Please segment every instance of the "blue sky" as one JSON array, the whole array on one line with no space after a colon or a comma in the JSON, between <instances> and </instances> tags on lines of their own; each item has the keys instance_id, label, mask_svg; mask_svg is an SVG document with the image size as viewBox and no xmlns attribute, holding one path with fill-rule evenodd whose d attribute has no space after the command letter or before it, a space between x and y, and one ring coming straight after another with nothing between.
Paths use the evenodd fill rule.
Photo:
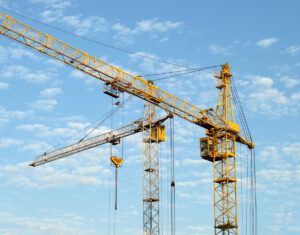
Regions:
<instances>
[{"instance_id":1,"label":"blue sky","mask_svg":"<svg viewBox=\"0 0 300 235\"><path fill-rule=\"evenodd\" d=\"M226 1L188 1L117 1L41 0L2 0L2 6L74 33L145 55L172 62L197 67L221 64L227 62L231 65L248 121L256 146L257 169L258 234L270 235L299 234L300 153L299 118L300 104L300 58L299 1ZM115 213L113 209L113 170L109 162L109 145L102 146L65 159L35 168L28 167L28 163L38 155L62 143L77 142L85 133L71 137L111 109L111 98L101 92L103 83L71 69L10 40L0 36L0 188L0 234L113 234L114 220L116 224L116 234L142 234L142 150L141 135L128 137L124 143L124 166L119 171L119 210ZM199 138L204 136L204 130L176 117L175 123L176 193L176 222L177 234L213 234L213 206L212 165L199 157ZM144 74L176 70L177 67L118 52L54 30L1 10L2 12L125 70L133 74ZM217 91L212 73L199 73L157 82L159 87L202 108L216 107L217 101ZM161 234L169 234L168 221L168 142L160 145L161 181ZM238 148L239 207L239 225L242 232L245 228L245 217L240 216L245 210L245 175L246 155ZM125 124L142 117L144 103L134 97L125 107ZM114 119L113 129L122 126L120 112ZM109 130L111 125L107 121L94 134ZM114 148L114 153L121 155L121 147ZM241 181L244 189L241 193Z\"/></svg>"}]
</instances>

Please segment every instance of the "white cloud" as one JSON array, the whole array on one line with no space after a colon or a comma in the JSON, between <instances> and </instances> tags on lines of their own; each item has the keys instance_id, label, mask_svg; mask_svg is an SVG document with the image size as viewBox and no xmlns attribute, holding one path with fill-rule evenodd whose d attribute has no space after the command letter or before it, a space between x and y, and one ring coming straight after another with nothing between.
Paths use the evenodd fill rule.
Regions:
<instances>
[{"instance_id":1,"label":"white cloud","mask_svg":"<svg viewBox=\"0 0 300 235\"><path fill-rule=\"evenodd\" d=\"M292 100L299 101L300 101L300 92L297 92L291 95Z\"/></svg>"},{"instance_id":2,"label":"white cloud","mask_svg":"<svg viewBox=\"0 0 300 235\"><path fill-rule=\"evenodd\" d=\"M4 90L8 89L9 85L9 83L4 82L0 82L0 90Z\"/></svg>"},{"instance_id":3,"label":"white cloud","mask_svg":"<svg viewBox=\"0 0 300 235\"><path fill-rule=\"evenodd\" d=\"M61 88L48 88L40 92L40 96L46 98L51 98L57 95L62 93L62 92Z\"/></svg>"},{"instance_id":4,"label":"white cloud","mask_svg":"<svg viewBox=\"0 0 300 235\"><path fill-rule=\"evenodd\" d=\"M284 91L279 89L274 86L275 84L273 78L259 76L247 75L246 78L249 83L247 86L247 93L243 93L245 97L248 106L252 111L259 112L266 115L269 114L273 114L269 117L275 118L288 113L291 115L295 115L299 107L299 103L295 101L297 101L298 94L296 93L292 94L288 94ZM287 82L286 86L291 86L295 84L295 81L290 81L285 78L283 82Z\"/></svg>"},{"instance_id":5,"label":"white cloud","mask_svg":"<svg viewBox=\"0 0 300 235\"><path fill-rule=\"evenodd\" d=\"M49 112L53 110L57 104L57 101L54 99L41 99L43 100L39 100L32 104L32 107L37 109L43 111Z\"/></svg>"},{"instance_id":6,"label":"white cloud","mask_svg":"<svg viewBox=\"0 0 300 235\"><path fill-rule=\"evenodd\" d=\"M181 188L182 187L194 187L200 184L200 181L188 181L180 182L180 181L176 183L176 186Z\"/></svg>"},{"instance_id":7,"label":"white cloud","mask_svg":"<svg viewBox=\"0 0 300 235\"><path fill-rule=\"evenodd\" d=\"M101 17L95 16L91 16L87 18L82 18L82 16L80 15L74 15L72 16L65 16L60 19L60 21L66 24L75 28L76 29L75 33L78 35L82 35L86 34L90 32L103 32L107 30L107 24L106 19Z\"/></svg>"},{"instance_id":8,"label":"white cloud","mask_svg":"<svg viewBox=\"0 0 300 235\"><path fill-rule=\"evenodd\" d=\"M18 47L14 48L10 47L9 49L8 47L8 51L11 58L16 59L21 59L25 56L27 56L31 58L31 59L35 59L38 58L35 54L27 49L27 50L21 47Z\"/></svg>"},{"instance_id":9,"label":"white cloud","mask_svg":"<svg viewBox=\"0 0 300 235\"><path fill-rule=\"evenodd\" d=\"M27 110L23 111L17 110L8 110L2 106L0 104L0 124L7 123L11 121L11 120L18 119L22 119L29 116L33 114L32 110Z\"/></svg>"},{"instance_id":10,"label":"white cloud","mask_svg":"<svg viewBox=\"0 0 300 235\"><path fill-rule=\"evenodd\" d=\"M21 59L25 56L29 57L32 59L37 59L38 57L33 52L28 49L21 47L22 46L12 47L5 48L1 46L0 47L0 63L4 61L9 57L13 59Z\"/></svg>"},{"instance_id":11,"label":"white cloud","mask_svg":"<svg viewBox=\"0 0 300 235\"><path fill-rule=\"evenodd\" d=\"M22 144L23 142L24 141L20 140L9 138L0 138L0 148L9 147L10 147Z\"/></svg>"},{"instance_id":12,"label":"white cloud","mask_svg":"<svg viewBox=\"0 0 300 235\"><path fill-rule=\"evenodd\" d=\"M78 70L72 70L70 74L70 78L71 77L79 79L82 79L87 77L87 75L85 73Z\"/></svg>"},{"instance_id":13,"label":"white cloud","mask_svg":"<svg viewBox=\"0 0 300 235\"><path fill-rule=\"evenodd\" d=\"M4 62L4 60L5 62L8 56L7 51L4 47L0 46L0 63Z\"/></svg>"},{"instance_id":14,"label":"white cloud","mask_svg":"<svg viewBox=\"0 0 300 235\"><path fill-rule=\"evenodd\" d=\"M35 134L36 136L48 139L51 137L53 137L57 139L57 137L67 138L68 137L72 137L77 134L77 137L79 133L82 136L88 133L93 129L89 128L85 128L91 124L88 122L82 123L84 122L78 122L72 121L63 124L63 127L52 127L44 125L39 123L27 124L23 124L16 127L17 129L31 132ZM102 134L109 131L110 129L107 128L103 126L102 126L97 129L93 131L93 135L94 135ZM79 140L78 138L77 141Z\"/></svg>"},{"instance_id":15,"label":"white cloud","mask_svg":"<svg viewBox=\"0 0 300 235\"><path fill-rule=\"evenodd\" d=\"M264 48L268 48L269 47L275 43L279 41L278 39L273 37L274 38L269 38L263 39L257 42L256 45Z\"/></svg>"},{"instance_id":16,"label":"white cloud","mask_svg":"<svg viewBox=\"0 0 300 235\"><path fill-rule=\"evenodd\" d=\"M158 18L153 18L155 19L143 20L137 23L136 27L134 30L134 31L139 32L166 32L171 30L178 29L181 25L182 27L182 22L163 21L159 22Z\"/></svg>"},{"instance_id":17,"label":"white cloud","mask_svg":"<svg viewBox=\"0 0 300 235\"><path fill-rule=\"evenodd\" d=\"M204 162L203 159L191 159L187 158L181 161L181 163L182 166L197 166L205 164L205 160ZM182 136L179 134L178 134L178 135Z\"/></svg>"},{"instance_id":18,"label":"white cloud","mask_svg":"<svg viewBox=\"0 0 300 235\"><path fill-rule=\"evenodd\" d=\"M69 158L60 159L54 162L42 166L34 167L29 167L29 162L23 162L16 165L0 165L1 174L3 173L2 178L5 177L8 184L13 184L19 187L26 188L34 188L41 189L76 186L79 187L85 187L98 186L100 185L105 186L109 183L108 178L112 171L109 167L110 166L108 153L98 148L83 152ZM50 149L49 146L43 142L24 146L23 151L28 151L35 154L39 150L40 154Z\"/></svg>"},{"instance_id":19,"label":"white cloud","mask_svg":"<svg viewBox=\"0 0 300 235\"><path fill-rule=\"evenodd\" d=\"M253 79L254 77L253 83L254 85L261 86L268 88L272 87L274 82L272 81L274 80L268 77L254 76Z\"/></svg>"},{"instance_id":20,"label":"white cloud","mask_svg":"<svg viewBox=\"0 0 300 235\"><path fill-rule=\"evenodd\" d=\"M6 211L2 209L0 212L0 218L3 223L8 227L6 228L1 228L0 233L4 235L21 234L58 234L56 235L70 234L88 235L89 234L93 235L100 234L95 230L88 228L94 225L95 220L93 220L72 214L67 215L67 214L52 216L47 215L39 216L41 215L29 216L22 216L16 213L13 213L12 210Z\"/></svg>"},{"instance_id":21,"label":"white cloud","mask_svg":"<svg viewBox=\"0 0 300 235\"><path fill-rule=\"evenodd\" d=\"M293 55L296 55L300 53L300 46L298 45L293 45L285 49L285 53L295 56Z\"/></svg>"},{"instance_id":22,"label":"white cloud","mask_svg":"<svg viewBox=\"0 0 300 235\"><path fill-rule=\"evenodd\" d=\"M166 32L180 28L183 24L182 22L163 21L159 21L158 17L153 19L145 20L144 20L137 22L135 28L131 29L119 23L114 24L112 28L119 34L124 35L135 35L147 32L152 33L161 33Z\"/></svg>"},{"instance_id":23,"label":"white cloud","mask_svg":"<svg viewBox=\"0 0 300 235\"><path fill-rule=\"evenodd\" d=\"M40 84L44 83L50 79L50 76L44 71L39 71L33 72L28 69L28 68L21 65L15 65L13 66L8 66L2 74L3 77L8 78L20 78L32 83Z\"/></svg>"},{"instance_id":24,"label":"white cloud","mask_svg":"<svg viewBox=\"0 0 300 235\"><path fill-rule=\"evenodd\" d=\"M212 226L188 226L188 229L191 230L195 231L200 232L205 232L205 234L210 234L214 231L213 230ZM204 233L200 233L202 234Z\"/></svg>"},{"instance_id":25,"label":"white cloud","mask_svg":"<svg viewBox=\"0 0 300 235\"><path fill-rule=\"evenodd\" d=\"M293 79L286 76L285 76L281 78L281 82L282 80L287 88L292 88L296 86L299 82L299 79Z\"/></svg>"},{"instance_id":26,"label":"white cloud","mask_svg":"<svg viewBox=\"0 0 300 235\"><path fill-rule=\"evenodd\" d=\"M229 51L231 47L232 46L226 46L228 47L221 46L214 44L210 44L209 47L208 47L211 52L215 54L220 54L224 56L229 56L233 54Z\"/></svg>"},{"instance_id":27,"label":"white cloud","mask_svg":"<svg viewBox=\"0 0 300 235\"><path fill-rule=\"evenodd\" d=\"M39 154L43 152L47 151L52 147L49 144L44 141L35 141L33 142L32 142L24 144L20 150L21 151L27 151L32 153Z\"/></svg>"},{"instance_id":28,"label":"white cloud","mask_svg":"<svg viewBox=\"0 0 300 235\"><path fill-rule=\"evenodd\" d=\"M157 37L158 34L161 34L176 30L179 30L183 24L182 22L165 21L161 21L160 22L158 18L155 18L151 19L138 21L133 29L119 23L115 23L112 27L112 28L117 34L118 35L113 38L120 40L124 42L129 43L133 42L134 36L139 35L146 33L148 33L153 37Z\"/></svg>"},{"instance_id":29,"label":"white cloud","mask_svg":"<svg viewBox=\"0 0 300 235\"><path fill-rule=\"evenodd\" d=\"M71 1L67 0L30 0L31 3L41 3L45 4L45 7L48 7L56 9L63 9L71 6L72 5Z\"/></svg>"}]
</instances>

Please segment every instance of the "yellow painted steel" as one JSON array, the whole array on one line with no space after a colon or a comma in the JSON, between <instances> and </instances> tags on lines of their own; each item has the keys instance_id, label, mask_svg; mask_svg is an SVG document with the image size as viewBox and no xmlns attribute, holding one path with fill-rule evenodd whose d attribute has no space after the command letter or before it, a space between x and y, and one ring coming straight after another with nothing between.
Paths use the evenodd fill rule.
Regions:
<instances>
[{"instance_id":1,"label":"yellow painted steel","mask_svg":"<svg viewBox=\"0 0 300 235\"><path fill-rule=\"evenodd\" d=\"M31 163L28 165L34 167L48 163L80 152L108 143L118 143L121 139L126 137L143 131L150 128L154 128L162 124L166 120L170 117L169 115L165 117L152 122L153 123L143 123L140 121L136 121L132 124L125 126L121 128L104 133L100 135L82 140L73 144L68 145L63 147L49 152L45 152L45 153L39 156Z\"/></svg>"},{"instance_id":2,"label":"yellow painted steel","mask_svg":"<svg viewBox=\"0 0 300 235\"><path fill-rule=\"evenodd\" d=\"M117 88L122 92L126 92L149 102L169 112L207 129L218 129L224 121L214 109L201 109L167 92L160 89L151 82L145 80L140 77L128 74L120 69L104 62L92 56L85 52L75 48L47 34L41 32L25 24L24 24L9 16L0 12L0 34L5 36L53 58L83 72L103 81L103 82ZM239 136L236 141L249 146L247 147L251 148L255 146L243 138ZM217 118L219 123L214 123Z\"/></svg>"},{"instance_id":3,"label":"yellow painted steel","mask_svg":"<svg viewBox=\"0 0 300 235\"><path fill-rule=\"evenodd\" d=\"M49 56L89 75L101 80L111 87L116 88L121 92L126 92L147 101L149 107L154 105L191 122L207 129L208 140L206 138L208 146L212 140L213 151L206 149L211 152L202 158L213 162L214 168L214 197L215 219L215 234L238 234L236 178L236 142L247 145L249 149L254 148L254 144L239 135L239 126L234 123L229 81L231 76L230 69L228 64L223 65L220 75L216 75L218 82L217 88L220 89L218 105L216 110L212 109L203 110L158 88L151 81L147 81L138 76L131 75L84 52L24 24L7 15L0 13L0 34L19 42L33 49ZM158 188L158 175L153 174L158 170L150 167L144 169L144 174L149 172L150 178L154 175L156 180L154 185L156 191ZM144 158L154 159L158 159L158 153L155 153L155 158L151 157L151 147L147 146L144 150ZM149 136L151 132L144 130L144 142L148 145L146 136ZM41 164L54 159L41 157L42 159ZM144 186L144 191L149 189L144 184ZM159 214L157 210L157 218L159 218ZM144 197L144 202L148 201Z\"/></svg>"},{"instance_id":4,"label":"yellow painted steel","mask_svg":"<svg viewBox=\"0 0 300 235\"><path fill-rule=\"evenodd\" d=\"M237 188L236 173L236 142L237 134L239 131L238 125L234 123L233 109L231 101L230 80L232 75L228 64L222 65L222 70L219 76L215 76L218 80L219 84L216 88L220 89L217 110L218 115L223 118L221 120L215 119L215 122L220 128L212 133L211 138L213 142L213 151L212 151L214 170L214 196L215 230L215 234L229 235L230 234L238 234Z\"/></svg>"},{"instance_id":5,"label":"yellow painted steel","mask_svg":"<svg viewBox=\"0 0 300 235\"><path fill-rule=\"evenodd\" d=\"M165 133L165 126L163 125L159 126L158 126L152 129L151 133L151 137L153 140L154 141L164 142L166 140Z\"/></svg>"},{"instance_id":6,"label":"yellow painted steel","mask_svg":"<svg viewBox=\"0 0 300 235\"><path fill-rule=\"evenodd\" d=\"M159 127L162 126L158 126L153 128L148 129L144 128L143 131L143 235L159 235L160 233L159 204L160 200L159 185L159 144L162 141L159 141ZM143 123L151 123L156 122L157 119L156 106L149 102L146 102L144 114L144 119Z\"/></svg>"},{"instance_id":7,"label":"yellow painted steel","mask_svg":"<svg viewBox=\"0 0 300 235\"><path fill-rule=\"evenodd\" d=\"M203 110L167 92L160 89L156 86L140 77L131 75L86 53L52 37L22 23L7 15L0 13L0 33L10 38L34 49L79 70L103 81L108 84L112 84L117 87L120 91L124 91L131 94L139 97L145 100L149 101L162 108L185 119L204 127L208 128L215 127L214 122L215 112L211 109L207 110Z\"/></svg>"},{"instance_id":8,"label":"yellow painted steel","mask_svg":"<svg viewBox=\"0 0 300 235\"><path fill-rule=\"evenodd\" d=\"M111 159L111 161L116 167L120 167L124 162L125 161L121 158L115 156L111 156L110 161Z\"/></svg>"}]
</instances>

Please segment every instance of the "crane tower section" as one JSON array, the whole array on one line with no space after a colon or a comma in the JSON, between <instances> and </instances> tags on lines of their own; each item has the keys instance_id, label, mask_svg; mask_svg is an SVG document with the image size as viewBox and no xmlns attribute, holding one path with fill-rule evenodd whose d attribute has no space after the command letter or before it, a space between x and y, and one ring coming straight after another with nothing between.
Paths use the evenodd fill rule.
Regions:
<instances>
[{"instance_id":1,"label":"crane tower section","mask_svg":"<svg viewBox=\"0 0 300 235\"><path fill-rule=\"evenodd\" d=\"M232 234L238 234L237 199L236 163L236 141L239 131L239 125L234 123L233 109L232 107L230 87L230 77L233 75L230 73L229 64L224 64L220 75L215 75L218 83L216 87L220 90L219 95L218 103L216 111L218 115L215 121L215 125L219 127L216 129L207 130L208 137L200 139L200 151L203 159L213 162L214 172L214 204L215 226L215 234L229 235Z\"/></svg>"},{"instance_id":2,"label":"crane tower section","mask_svg":"<svg viewBox=\"0 0 300 235\"><path fill-rule=\"evenodd\" d=\"M157 118L156 108L155 105L150 102L146 102L145 106L144 117L144 123L150 123L150 129L143 129L143 235L160 235L159 214L159 151L158 147L159 143L165 141L165 127L161 125L151 128L151 123L156 122ZM148 92L150 95L153 91L154 86L150 86Z\"/></svg>"}]
</instances>

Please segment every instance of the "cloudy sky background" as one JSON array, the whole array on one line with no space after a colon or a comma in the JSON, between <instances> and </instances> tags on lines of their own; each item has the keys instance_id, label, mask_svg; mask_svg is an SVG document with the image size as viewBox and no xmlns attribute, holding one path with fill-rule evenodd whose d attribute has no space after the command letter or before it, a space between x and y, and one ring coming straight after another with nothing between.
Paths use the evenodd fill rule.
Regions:
<instances>
[{"instance_id":1,"label":"cloudy sky background","mask_svg":"<svg viewBox=\"0 0 300 235\"><path fill-rule=\"evenodd\" d=\"M259 234L269 235L299 234L300 153L299 119L300 103L300 62L299 1L252 1L248 3L234 1L224 3L215 1L208 3L197 1L184 2L164 1L152 1L146 4L139 1L114 1L105 2L70 0L2 0L1 6L76 34L152 57L193 67L202 67L229 62L233 72L256 147L257 166L258 226ZM116 225L115 234L142 234L142 150L141 135L128 137L124 143L124 167L119 170L119 210L115 213L113 209L113 170L109 162L109 145L103 146L36 168L29 168L27 164L39 155L60 145L78 141L84 134L79 132L111 109L111 98L102 93L103 83L37 53L2 36L0 40L0 187L0 234L114 234L114 220ZM204 130L176 117L175 122L176 193L176 222L177 234L213 234L213 208L212 165L199 157L199 138L204 136ZM178 67L119 52L63 33L1 10L4 13L133 74L145 74L177 70ZM218 93L212 71L199 73L156 82L159 87L202 108L216 107ZM168 142L160 145L161 181L161 234L169 234ZM246 155L238 155L239 200L239 230L244 232L246 223L245 210ZM142 117L144 103L134 97L125 107L125 124ZM113 119L113 128L122 127L120 111ZM109 120L93 134L102 133L111 128ZM122 150L119 145L113 152L120 156ZM243 148L238 148L239 152L243 154Z\"/></svg>"}]
</instances>

